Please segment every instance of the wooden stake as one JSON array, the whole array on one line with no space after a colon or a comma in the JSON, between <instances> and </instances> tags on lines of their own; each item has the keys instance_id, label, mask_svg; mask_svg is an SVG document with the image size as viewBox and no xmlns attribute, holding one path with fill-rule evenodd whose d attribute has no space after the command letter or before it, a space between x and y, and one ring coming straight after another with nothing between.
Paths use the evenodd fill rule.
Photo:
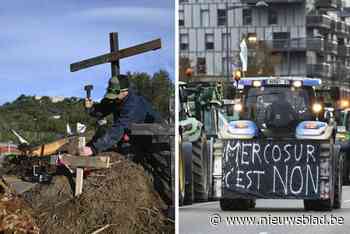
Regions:
<instances>
[{"instance_id":1,"label":"wooden stake","mask_svg":"<svg viewBox=\"0 0 350 234\"><path fill-rule=\"evenodd\" d=\"M78 195L82 194L83 184L83 177L84 169L79 167L76 169L76 173L75 190L75 196L80 196ZM85 147L85 137L81 136L80 135L78 145L79 149Z\"/></svg>"},{"instance_id":2,"label":"wooden stake","mask_svg":"<svg viewBox=\"0 0 350 234\"><path fill-rule=\"evenodd\" d=\"M76 169L76 173L75 190L75 196L80 196L78 195L82 194L83 184L83 175L84 169L82 168L78 168Z\"/></svg>"}]
</instances>

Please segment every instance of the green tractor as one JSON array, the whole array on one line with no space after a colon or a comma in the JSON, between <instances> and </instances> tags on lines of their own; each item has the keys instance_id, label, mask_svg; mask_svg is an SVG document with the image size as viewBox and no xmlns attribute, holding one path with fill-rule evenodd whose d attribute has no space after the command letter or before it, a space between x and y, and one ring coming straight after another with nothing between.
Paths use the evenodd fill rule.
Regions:
<instances>
[{"instance_id":1,"label":"green tractor","mask_svg":"<svg viewBox=\"0 0 350 234\"><path fill-rule=\"evenodd\" d=\"M208 181L209 173L209 151L207 139L202 123L196 118L197 113L196 112L196 98L199 90L188 88L186 84L180 82L179 86L180 106L180 119L179 126L180 138L179 142L180 146L179 163L179 201L180 205L187 204L191 204L195 201L207 201L209 194L209 179Z\"/></svg>"},{"instance_id":2,"label":"green tractor","mask_svg":"<svg viewBox=\"0 0 350 234\"><path fill-rule=\"evenodd\" d=\"M224 115L229 119L234 119L233 108L233 100L229 100L223 99L223 85L219 82L213 84L205 82L195 82L188 84L180 82L180 88L179 92L180 100L180 144L179 167L179 191L180 205L185 204L190 204L195 201L205 201L218 199L220 195L221 181L220 177L221 173L221 159L223 146L221 142L218 138L218 112ZM237 112L235 117L238 118Z\"/></svg>"},{"instance_id":3,"label":"green tractor","mask_svg":"<svg viewBox=\"0 0 350 234\"><path fill-rule=\"evenodd\" d=\"M343 176L343 184L346 185L350 185L350 108L346 108L340 111L339 112L337 118L337 127L336 142L341 146L341 150L344 154Z\"/></svg>"}]
</instances>

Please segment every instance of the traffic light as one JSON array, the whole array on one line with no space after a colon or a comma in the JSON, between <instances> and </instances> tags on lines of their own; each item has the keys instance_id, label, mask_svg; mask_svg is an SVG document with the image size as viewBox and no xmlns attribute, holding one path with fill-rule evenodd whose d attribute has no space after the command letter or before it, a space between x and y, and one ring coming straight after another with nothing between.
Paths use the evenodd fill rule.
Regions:
<instances>
[{"instance_id":1,"label":"traffic light","mask_svg":"<svg viewBox=\"0 0 350 234\"><path fill-rule=\"evenodd\" d=\"M241 78L242 73L240 69L236 69L233 74L233 79L238 82Z\"/></svg>"},{"instance_id":2,"label":"traffic light","mask_svg":"<svg viewBox=\"0 0 350 234\"><path fill-rule=\"evenodd\" d=\"M185 71L185 75L188 77L192 77L193 73L193 72L192 68L187 68Z\"/></svg>"}]
</instances>

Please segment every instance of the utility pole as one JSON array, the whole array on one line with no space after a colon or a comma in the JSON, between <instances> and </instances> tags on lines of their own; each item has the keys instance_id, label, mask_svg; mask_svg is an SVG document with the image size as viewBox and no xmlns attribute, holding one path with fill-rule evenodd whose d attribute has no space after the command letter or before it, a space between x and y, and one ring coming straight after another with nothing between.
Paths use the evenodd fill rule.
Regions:
<instances>
[{"instance_id":1,"label":"utility pole","mask_svg":"<svg viewBox=\"0 0 350 234\"><path fill-rule=\"evenodd\" d=\"M226 2L226 65L227 65L226 69L227 77L227 81L231 80L230 79L229 68L229 55L230 51L229 44L229 28L228 23L229 23L228 19L229 7L228 0Z\"/></svg>"}]
</instances>

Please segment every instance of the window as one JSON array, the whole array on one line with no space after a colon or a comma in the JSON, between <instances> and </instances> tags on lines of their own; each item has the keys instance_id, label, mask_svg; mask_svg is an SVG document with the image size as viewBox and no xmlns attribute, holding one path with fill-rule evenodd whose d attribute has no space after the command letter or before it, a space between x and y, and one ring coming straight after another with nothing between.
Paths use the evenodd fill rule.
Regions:
<instances>
[{"instance_id":1,"label":"window","mask_svg":"<svg viewBox=\"0 0 350 234\"><path fill-rule=\"evenodd\" d=\"M278 24L278 15L277 11L274 10L269 8L268 13L268 24L270 25L274 24Z\"/></svg>"},{"instance_id":2,"label":"window","mask_svg":"<svg viewBox=\"0 0 350 234\"><path fill-rule=\"evenodd\" d=\"M289 46L290 40L290 32L274 32L273 35L273 45L274 49L288 49L290 45Z\"/></svg>"},{"instance_id":3,"label":"window","mask_svg":"<svg viewBox=\"0 0 350 234\"><path fill-rule=\"evenodd\" d=\"M227 13L226 9L218 9L217 12L218 21L217 22L218 26L221 26L226 25L227 21Z\"/></svg>"},{"instance_id":4,"label":"window","mask_svg":"<svg viewBox=\"0 0 350 234\"><path fill-rule=\"evenodd\" d=\"M243 9L242 15L243 17L243 25L251 25L252 23L252 10L250 9Z\"/></svg>"},{"instance_id":5,"label":"window","mask_svg":"<svg viewBox=\"0 0 350 234\"><path fill-rule=\"evenodd\" d=\"M209 25L209 10L203 10L202 8L201 13L201 26L204 27L208 27Z\"/></svg>"},{"instance_id":6,"label":"window","mask_svg":"<svg viewBox=\"0 0 350 234\"><path fill-rule=\"evenodd\" d=\"M180 5L181 3L185 3L189 1L187 0L179 0Z\"/></svg>"},{"instance_id":7,"label":"window","mask_svg":"<svg viewBox=\"0 0 350 234\"><path fill-rule=\"evenodd\" d=\"M189 46L188 43L189 45L189 41L188 34L180 34L180 50L188 50Z\"/></svg>"},{"instance_id":8,"label":"window","mask_svg":"<svg viewBox=\"0 0 350 234\"><path fill-rule=\"evenodd\" d=\"M206 74L206 59L204 58L199 57L198 59L197 57L197 74Z\"/></svg>"},{"instance_id":9,"label":"window","mask_svg":"<svg viewBox=\"0 0 350 234\"><path fill-rule=\"evenodd\" d=\"M229 44L230 42L230 38L231 40L230 34L223 33L222 36L222 50L225 51L229 48L228 42Z\"/></svg>"},{"instance_id":10,"label":"window","mask_svg":"<svg viewBox=\"0 0 350 234\"><path fill-rule=\"evenodd\" d=\"M206 34L205 37L205 46L206 50L213 50L214 48L214 34Z\"/></svg>"},{"instance_id":11,"label":"window","mask_svg":"<svg viewBox=\"0 0 350 234\"><path fill-rule=\"evenodd\" d=\"M185 22L184 21L184 12L185 11L181 10L179 12L179 26L184 26Z\"/></svg>"}]
</instances>

